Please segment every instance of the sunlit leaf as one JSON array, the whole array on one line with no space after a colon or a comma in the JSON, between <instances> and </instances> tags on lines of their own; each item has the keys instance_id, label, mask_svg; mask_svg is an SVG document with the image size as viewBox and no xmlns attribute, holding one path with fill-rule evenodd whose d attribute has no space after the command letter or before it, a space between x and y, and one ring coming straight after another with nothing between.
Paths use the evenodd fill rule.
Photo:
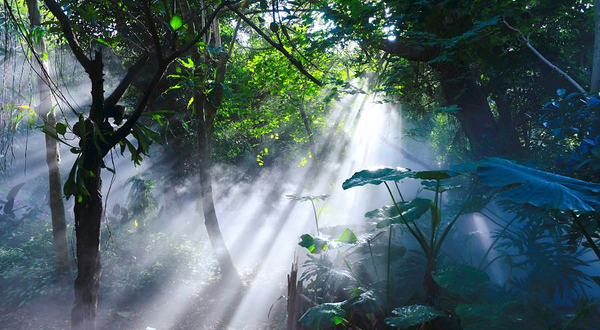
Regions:
<instances>
[{"instance_id":1,"label":"sunlit leaf","mask_svg":"<svg viewBox=\"0 0 600 330\"><path fill-rule=\"evenodd\" d=\"M311 253L318 254L326 250L328 245L328 241L324 239L318 237L314 237L308 234L305 234L300 237L301 238L301 242L299 242L299 245L307 249Z\"/></svg>"},{"instance_id":2,"label":"sunlit leaf","mask_svg":"<svg viewBox=\"0 0 600 330\"><path fill-rule=\"evenodd\" d=\"M172 30L177 30L183 25L183 21L181 16L177 15L175 15L171 18L170 22L170 26L174 29Z\"/></svg>"},{"instance_id":3,"label":"sunlit leaf","mask_svg":"<svg viewBox=\"0 0 600 330\"><path fill-rule=\"evenodd\" d=\"M353 231L349 229L346 229L338 239L335 240L338 242L352 244L358 241L357 237Z\"/></svg>"},{"instance_id":4,"label":"sunlit leaf","mask_svg":"<svg viewBox=\"0 0 600 330\"><path fill-rule=\"evenodd\" d=\"M398 224L403 223L402 218L400 215L399 209L405 221L409 223L418 219L428 211L432 204L432 200L421 198L415 198L414 200L407 202L401 202L397 203L397 207L393 205L389 206L385 206L365 213L365 217L377 220L382 220L376 225L379 229L387 227L393 224Z\"/></svg>"},{"instance_id":5,"label":"sunlit leaf","mask_svg":"<svg viewBox=\"0 0 600 330\"><path fill-rule=\"evenodd\" d=\"M351 178L347 179L342 185L343 190L350 188L370 184L378 185L386 181L398 181L411 176L412 173L410 169L402 168L378 167L380 168L374 168L362 170L353 174Z\"/></svg>"}]
</instances>

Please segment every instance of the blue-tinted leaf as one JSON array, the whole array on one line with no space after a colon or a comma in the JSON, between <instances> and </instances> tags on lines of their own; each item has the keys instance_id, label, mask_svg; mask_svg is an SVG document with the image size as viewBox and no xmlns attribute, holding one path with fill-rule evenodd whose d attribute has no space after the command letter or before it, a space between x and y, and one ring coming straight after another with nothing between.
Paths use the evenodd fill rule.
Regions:
<instances>
[{"instance_id":1,"label":"blue-tinted leaf","mask_svg":"<svg viewBox=\"0 0 600 330\"><path fill-rule=\"evenodd\" d=\"M398 181L408 177L412 174L411 169L401 168L380 167L378 168L373 168L362 170L353 174L351 178L347 179L342 185L343 190L358 186L362 186L368 184L378 185L386 181Z\"/></svg>"}]
</instances>

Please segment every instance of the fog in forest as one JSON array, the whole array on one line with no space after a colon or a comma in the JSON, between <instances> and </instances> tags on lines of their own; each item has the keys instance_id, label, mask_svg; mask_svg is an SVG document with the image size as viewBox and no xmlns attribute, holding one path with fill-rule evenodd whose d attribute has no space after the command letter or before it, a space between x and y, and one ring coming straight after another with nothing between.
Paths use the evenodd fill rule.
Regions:
<instances>
[{"instance_id":1,"label":"fog in forest","mask_svg":"<svg viewBox=\"0 0 600 330\"><path fill-rule=\"evenodd\" d=\"M0 329L150 330L221 329L600 329L600 269L599 98L600 82L599 11L591 1L540 2L514 1L485 6L461 1L384 2L324 1L119 1L8 1L3 4L0 55L2 108L0 112Z\"/></svg>"}]
</instances>

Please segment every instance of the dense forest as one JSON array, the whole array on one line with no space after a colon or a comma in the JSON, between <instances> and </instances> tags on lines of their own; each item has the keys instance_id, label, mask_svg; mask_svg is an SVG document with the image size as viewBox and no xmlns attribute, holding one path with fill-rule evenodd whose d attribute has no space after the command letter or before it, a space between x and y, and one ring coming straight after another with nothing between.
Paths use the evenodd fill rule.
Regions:
<instances>
[{"instance_id":1,"label":"dense forest","mask_svg":"<svg viewBox=\"0 0 600 330\"><path fill-rule=\"evenodd\" d=\"M600 329L600 0L3 0L0 16L0 329L30 330L329 329L504 329Z\"/></svg>"}]
</instances>

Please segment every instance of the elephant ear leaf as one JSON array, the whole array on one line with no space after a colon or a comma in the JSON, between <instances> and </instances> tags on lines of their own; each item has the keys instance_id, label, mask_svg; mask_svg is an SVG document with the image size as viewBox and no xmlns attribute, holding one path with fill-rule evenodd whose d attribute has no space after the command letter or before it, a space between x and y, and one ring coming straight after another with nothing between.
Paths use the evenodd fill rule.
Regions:
<instances>
[{"instance_id":1,"label":"elephant ear leaf","mask_svg":"<svg viewBox=\"0 0 600 330\"><path fill-rule=\"evenodd\" d=\"M439 317L445 316L444 312L434 309L433 307L422 305L411 305L394 309L393 313L395 316L386 318L385 323L393 328L402 329L407 329L433 320Z\"/></svg>"},{"instance_id":2,"label":"elephant ear leaf","mask_svg":"<svg viewBox=\"0 0 600 330\"><path fill-rule=\"evenodd\" d=\"M431 200L422 198L416 198L412 200L413 201L397 203L397 207L393 205L389 206L384 206L380 208L370 211L365 214L365 217L381 221L377 225L378 229L384 228L394 224L399 224L403 223L402 218L399 213L400 210L405 221L409 223L418 219L428 211L432 204Z\"/></svg>"},{"instance_id":3,"label":"elephant ear leaf","mask_svg":"<svg viewBox=\"0 0 600 330\"><path fill-rule=\"evenodd\" d=\"M422 171L416 172L411 176L414 178L426 180L442 180L451 178L456 176L460 174L459 172L448 170L433 170L429 171Z\"/></svg>"},{"instance_id":4,"label":"elephant ear leaf","mask_svg":"<svg viewBox=\"0 0 600 330\"><path fill-rule=\"evenodd\" d=\"M345 312L343 308L343 303L325 303L311 308L298 320L306 326L311 329L317 329L330 328L334 326L339 325L344 320Z\"/></svg>"},{"instance_id":5,"label":"elephant ear leaf","mask_svg":"<svg viewBox=\"0 0 600 330\"><path fill-rule=\"evenodd\" d=\"M482 183L493 188L501 188L502 196L516 203L532 205L545 210L582 211L592 212L600 210L600 184L588 182L539 170L529 167L517 164L509 160L497 158L486 158L478 164L477 173Z\"/></svg>"},{"instance_id":6,"label":"elephant ear leaf","mask_svg":"<svg viewBox=\"0 0 600 330\"><path fill-rule=\"evenodd\" d=\"M378 185L386 181L398 181L410 177L412 173L410 169L398 167L397 168L385 167L378 167L376 168L372 168L359 171L353 174L351 178L348 179L341 185L344 190L354 187L370 184Z\"/></svg>"}]
</instances>

